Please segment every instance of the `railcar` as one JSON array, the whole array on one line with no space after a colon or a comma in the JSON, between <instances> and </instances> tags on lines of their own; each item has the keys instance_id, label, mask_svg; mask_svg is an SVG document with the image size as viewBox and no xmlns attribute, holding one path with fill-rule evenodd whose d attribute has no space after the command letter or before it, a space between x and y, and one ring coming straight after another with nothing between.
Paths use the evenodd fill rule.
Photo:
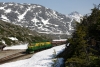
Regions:
<instances>
[{"instance_id":1,"label":"railcar","mask_svg":"<svg viewBox=\"0 0 100 67\"><path fill-rule=\"evenodd\" d=\"M37 51L45 49L52 47L52 46L51 42L37 42L35 43L30 43L28 46L28 50L27 48L26 53L34 53L32 52Z\"/></svg>"},{"instance_id":2,"label":"railcar","mask_svg":"<svg viewBox=\"0 0 100 67\"><path fill-rule=\"evenodd\" d=\"M28 46L28 50L27 48L26 53L33 53L34 51L38 51L49 48L55 46L61 45L62 44L66 44L66 39L61 39L59 40L48 41L38 42L30 43Z\"/></svg>"}]
</instances>

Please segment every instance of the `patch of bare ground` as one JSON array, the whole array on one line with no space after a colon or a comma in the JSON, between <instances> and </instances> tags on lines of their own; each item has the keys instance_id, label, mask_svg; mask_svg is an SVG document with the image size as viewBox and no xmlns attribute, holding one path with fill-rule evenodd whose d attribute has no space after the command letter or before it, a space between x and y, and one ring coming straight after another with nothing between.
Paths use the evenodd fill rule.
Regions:
<instances>
[{"instance_id":1,"label":"patch of bare ground","mask_svg":"<svg viewBox=\"0 0 100 67\"><path fill-rule=\"evenodd\" d=\"M21 55L15 57L11 59L6 60L0 63L1 64L5 63L12 62L20 60L28 59L28 58L32 57L33 54L27 54L23 53L26 51L24 50L3 50L5 51L0 51L0 59L5 58L5 57L13 55L18 53L19 54Z\"/></svg>"}]
</instances>

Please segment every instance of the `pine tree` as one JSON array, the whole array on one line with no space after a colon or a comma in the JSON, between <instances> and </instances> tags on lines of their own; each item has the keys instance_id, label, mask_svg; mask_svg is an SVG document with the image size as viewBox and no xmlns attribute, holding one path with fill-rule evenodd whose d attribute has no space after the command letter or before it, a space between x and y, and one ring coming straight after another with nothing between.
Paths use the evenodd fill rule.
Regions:
<instances>
[{"instance_id":1,"label":"pine tree","mask_svg":"<svg viewBox=\"0 0 100 67\"><path fill-rule=\"evenodd\" d=\"M99 56L100 56L99 52L100 50L99 51L100 47L96 45L98 45L98 43L96 42L100 41L100 34L99 36L100 30L100 13L99 6L100 8L99 4L98 6L95 6L92 10L92 11L91 15L87 16L89 15L84 16L83 20L80 24L78 23L77 22L76 30L73 34L73 37L69 39L68 40L70 44L70 49L72 49L70 53L71 54L70 57L68 57L66 58L67 62L66 60L66 65L69 67L100 67L100 64L98 63L100 60ZM99 44L100 46L100 43Z\"/></svg>"}]
</instances>

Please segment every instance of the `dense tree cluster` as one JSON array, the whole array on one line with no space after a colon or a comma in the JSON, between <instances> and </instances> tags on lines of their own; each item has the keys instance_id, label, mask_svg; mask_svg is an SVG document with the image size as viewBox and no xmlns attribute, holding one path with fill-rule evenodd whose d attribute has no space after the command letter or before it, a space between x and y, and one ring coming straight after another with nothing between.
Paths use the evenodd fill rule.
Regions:
<instances>
[{"instance_id":1,"label":"dense tree cluster","mask_svg":"<svg viewBox=\"0 0 100 67\"><path fill-rule=\"evenodd\" d=\"M66 61L66 63L65 61L66 67L100 67L100 62L99 64L100 60L100 8L99 10L100 6L100 5L97 6L96 4L92 10L91 14L89 15L84 16L82 21L80 22L82 23L77 23L76 30L73 34L72 38L68 39L69 44L70 43L69 47L67 47L66 52L65 50L66 54L64 54L64 57Z\"/></svg>"}]
</instances>

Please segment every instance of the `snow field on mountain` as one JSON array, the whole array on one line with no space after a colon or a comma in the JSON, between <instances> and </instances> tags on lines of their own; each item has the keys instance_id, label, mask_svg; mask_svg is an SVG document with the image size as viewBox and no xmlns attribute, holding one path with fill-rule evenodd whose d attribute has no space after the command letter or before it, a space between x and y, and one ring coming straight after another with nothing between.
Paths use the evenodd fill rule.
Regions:
<instances>
[{"instance_id":1,"label":"snow field on mountain","mask_svg":"<svg viewBox=\"0 0 100 67\"><path fill-rule=\"evenodd\" d=\"M14 62L7 63L0 65L0 67L52 67L53 65L57 65L55 66L60 67L61 64L63 64L63 58L60 58L56 59L55 56L57 55L65 49L65 44L58 46L45 50L39 52L33 55L31 58L27 59ZM18 46L21 47L23 46ZM24 45L23 47L25 48ZM12 48L14 48L13 46ZM25 44L25 46L26 46L26 45ZM18 48L18 47L17 46L17 48ZM6 47L6 49L7 49L7 48ZM11 48L10 47L10 49L11 49ZM16 48L15 47L15 49L16 49ZM20 47L20 49L21 49L21 48ZM54 62L55 61L57 62Z\"/></svg>"},{"instance_id":2,"label":"snow field on mountain","mask_svg":"<svg viewBox=\"0 0 100 67\"><path fill-rule=\"evenodd\" d=\"M55 33L57 34L61 33L59 34L64 34L62 33L69 35L71 35L74 30L76 20L78 22L80 22L80 18L81 20L83 16L77 12L76 11L71 13L72 14L67 15L67 16L56 11L45 7L41 5L37 4L28 4L12 3L2 3L1 1L0 6L1 4L0 9L0 16L1 14L0 20L1 20L11 23L22 26L23 28L23 26L27 28L27 26L30 30L34 30L39 32L40 34L41 32L46 33L51 34L51 33L55 35Z\"/></svg>"}]
</instances>

